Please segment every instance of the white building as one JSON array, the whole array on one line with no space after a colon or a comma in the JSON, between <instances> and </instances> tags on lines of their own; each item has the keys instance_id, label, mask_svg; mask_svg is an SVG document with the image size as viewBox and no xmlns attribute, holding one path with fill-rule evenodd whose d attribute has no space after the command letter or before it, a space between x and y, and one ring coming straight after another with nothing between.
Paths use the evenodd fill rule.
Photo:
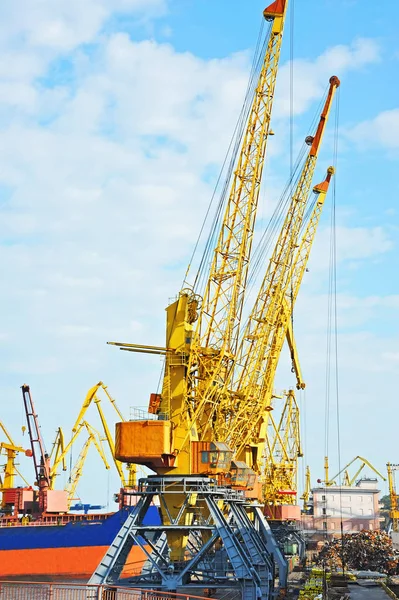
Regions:
<instances>
[{"instance_id":1,"label":"white building","mask_svg":"<svg viewBox=\"0 0 399 600\"><path fill-rule=\"evenodd\" d=\"M353 486L336 486L312 488L313 502L313 514L304 518L304 528L326 532L333 535L341 533L341 521L343 532L355 532L363 530L374 530L380 528L379 513L379 492L377 479L361 479Z\"/></svg>"}]
</instances>

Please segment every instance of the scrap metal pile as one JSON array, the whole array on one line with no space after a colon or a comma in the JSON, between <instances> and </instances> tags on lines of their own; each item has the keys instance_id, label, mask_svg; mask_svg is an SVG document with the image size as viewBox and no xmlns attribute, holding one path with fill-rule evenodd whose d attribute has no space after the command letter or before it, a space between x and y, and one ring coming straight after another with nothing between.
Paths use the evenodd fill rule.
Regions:
<instances>
[{"instance_id":1,"label":"scrap metal pile","mask_svg":"<svg viewBox=\"0 0 399 600\"><path fill-rule=\"evenodd\" d=\"M346 534L341 538L335 538L325 545L316 558L316 563L332 570L339 570L343 568L354 570L369 570L384 573L391 575L399 573L399 552L393 549L392 540L385 532L375 531L363 531L353 534Z\"/></svg>"}]
</instances>

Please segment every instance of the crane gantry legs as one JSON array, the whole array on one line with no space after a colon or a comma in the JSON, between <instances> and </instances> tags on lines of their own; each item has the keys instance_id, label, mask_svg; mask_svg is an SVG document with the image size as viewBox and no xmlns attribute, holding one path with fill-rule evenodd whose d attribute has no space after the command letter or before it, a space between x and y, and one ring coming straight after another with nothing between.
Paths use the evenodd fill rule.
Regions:
<instances>
[{"instance_id":1,"label":"crane gantry legs","mask_svg":"<svg viewBox=\"0 0 399 600\"><path fill-rule=\"evenodd\" d=\"M119 578L133 544L138 544L148 557L140 574L134 576L128 580L132 586L153 588L175 591L188 585L197 589L214 588L240 589L243 600L250 600L272 597L276 572L278 572L281 587L285 587L287 575L286 561L276 543L260 506L248 502L243 493L219 486L212 479L190 476L155 476L140 480L138 493L140 500L122 527L90 580L90 584L116 582ZM180 496L179 510L175 516L169 515L168 523L155 526L144 525L145 516L152 502L158 503L167 510L171 504L169 496ZM187 540L180 562L170 559L171 549L168 543L175 535L184 536ZM188 525L186 517L190 511L193 517Z\"/></svg>"}]
</instances>

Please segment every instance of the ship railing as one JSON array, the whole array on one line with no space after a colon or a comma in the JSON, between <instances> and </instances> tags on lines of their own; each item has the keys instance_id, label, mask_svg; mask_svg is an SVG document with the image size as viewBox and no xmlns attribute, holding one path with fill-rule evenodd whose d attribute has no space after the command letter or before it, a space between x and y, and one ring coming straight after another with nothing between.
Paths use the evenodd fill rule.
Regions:
<instances>
[{"instance_id":1,"label":"ship railing","mask_svg":"<svg viewBox=\"0 0 399 600\"><path fill-rule=\"evenodd\" d=\"M205 600L204 597L190 594L186 594L158 591L147 589L141 589L115 585L96 585L81 583L32 582L0 581L0 596L1 600L115 600Z\"/></svg>"},{"instance_id":2,"label":"ship railing","mask_svg":"<svg viewBox=\"0 0 399 600\"><path fill-rule=\"evenodd\" d=\"M19 520L13 519L7 519L5 518L0 521L0 528L32 527L53 526L57 526L64 525L71 522L102 521L109 517L110 513L83 514L70 513L63 515L54 515L54 517L50 517L48 516L43 519L36 521L33 520L23 523Z\"/></svg>"},{"instance_id":3,"label":"ship railing","mask_svg":"<svg viewBox=\"0 0 399 600\"><path fill-rule=\"evenodd\" d=\"M0 522L0 528L11 528L9 527L16 528L22 528L39 526L42 527L43 525L48 526L60 526L58 525L60 524L55 521L45 522L45 523L38 521L32 521L24 524L19 521L9 520L11 521L5 521Z\"/></svg>"},{"instance_id":4,"label":"ship railing","mask_svg":"<svg viewBox=\"0 0 399 600\"><path fill-rule=\"evenodd\" d=\"M156 414L150 413L146 408L142 407L130 407L130 421L156 420L169 420L169 414L164 412Z\"/></svg>"}]
</instances>

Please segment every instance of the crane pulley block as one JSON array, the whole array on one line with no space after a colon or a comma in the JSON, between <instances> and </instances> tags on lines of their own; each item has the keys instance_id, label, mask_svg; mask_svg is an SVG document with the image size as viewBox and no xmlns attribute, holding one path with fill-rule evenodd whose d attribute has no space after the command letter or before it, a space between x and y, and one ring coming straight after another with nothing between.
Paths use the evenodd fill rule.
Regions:
<instances>
[{"instance_id":1,"label":"crane pulley block","mask_svg":"<svg viewBox=\"0 0 399 600\"><path fill-rule=\"evenodd\" d=\"M151 414L158 414L161 402L161 395L156 393L152 393L151 392L150 397L148 412Z\"/></svg>"}]
</instances>

